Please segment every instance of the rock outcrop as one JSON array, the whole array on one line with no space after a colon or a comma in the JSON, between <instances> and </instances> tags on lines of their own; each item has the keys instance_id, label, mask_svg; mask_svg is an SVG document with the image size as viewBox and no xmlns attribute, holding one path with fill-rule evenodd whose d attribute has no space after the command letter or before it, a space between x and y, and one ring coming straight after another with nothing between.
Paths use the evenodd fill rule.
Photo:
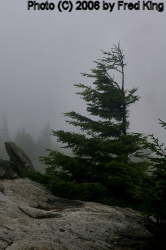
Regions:
<instances>
[{"instance_id":1,"label":"rock outcrop","mask_svg":"<svg viewBox=\"0 0 166 250\"><path fill-rule=\"evenodd\" d=\"M126 208L112 207L91 202L73 201L57 197L53 195L42 185L23 177L24 170L35 170L28 156L23 151L12 142L6 142L5 147L10 157L10 161L0 159L0 246L0 250L90 250L141 250L147 250L148 239L152 236L145 228L139 224L141 216L139 212L132 209Z\"/></svg>"},{"instance_id":2,"label":"rock outcrop","mask_svg":"<svg viewBox=\"0 0 166 250\"><path fill-rule=\"evenodd\" d=\"M134 250L138 249L144 250L148 239L151 235L144 227L139 224L140 217L140 213L134 210L127 208L112 207L91 202L74 201L61 198L54 196L43 186L26 178L19 178L17 179L0 181L0 250L86 250Z\"/></svg>"},{"instance_id":3,"label":"rock outcrop","mask_svg":"<svg viewBox=\"0 0 166 250\"><path fill-rule=\"evenodd\" d=\"M1 157L0 160L0 179L13 179L23 177L24 173L24 170L29 170L33 171L35 170L33 165L31 161L24 151L20 148L13 142L7 141L9 142L5 142L5 144L6 150L10 158L10 161L4 160Z\"/></svg>"},{"instance_id":4,"label":"rock outcrop","mask_svg":"<svg viewBox=\"0 0 166 250\"><path fill-rule=\"evenodd\" d=\"M18 176L14 171L12 167L13 165L10 161L4 160L1 158L0 161L0 179L13 179L18 178Z\"/></svg>"}]
</instances>

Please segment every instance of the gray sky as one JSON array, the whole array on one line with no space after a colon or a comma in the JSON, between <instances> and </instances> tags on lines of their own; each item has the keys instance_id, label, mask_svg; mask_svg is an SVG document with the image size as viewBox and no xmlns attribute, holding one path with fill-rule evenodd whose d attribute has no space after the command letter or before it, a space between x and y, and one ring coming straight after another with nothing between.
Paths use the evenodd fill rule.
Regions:
<instances>
[{"instance_id":1,"label":"gray sky","mask_svg":"<svg viewBox=\"0 0 166 250\"><path fill-rule=\"evenodd\" d=\"M4 114L8 121L9 128L11 135L15 134L17 128L25 127L27 132L33 136L38 135L40 131L46 124L49 120L52 129L56 130L60 129L69 130L73 129L65 123L64 112L76 111L82 114L86 114L85 109L85 103L79 96L74 93L78 90L72 85L78 83L89 84L93 81L80 76L80 72L89 73L89 69L93 68L95 65L92 61L103 57L101 50L110 51L114 44L120 43L128 63L125 72L125 89L130 89L134 87L139 87L138 93L141 97L140 101L135 104L131 107L130 119L131 123L131 131L136 132L141 132L147 134L153 133L165 143L166 133L160 126L158 122L158 117L166 122L166 100L165 96L166 90L166 32L165 28L166 20L166 10L159 12L156 10L117 10L117 5L112 12L102 10L84 11L80 11L73 9L71 13L65 12L60 13L57 9L50 11L27 10L27 0L0 0L0 7L0 121ZM48 1L56 4L59 1ZM77 1L71 1L75 4Z\"/></svg>"}]
</instances>

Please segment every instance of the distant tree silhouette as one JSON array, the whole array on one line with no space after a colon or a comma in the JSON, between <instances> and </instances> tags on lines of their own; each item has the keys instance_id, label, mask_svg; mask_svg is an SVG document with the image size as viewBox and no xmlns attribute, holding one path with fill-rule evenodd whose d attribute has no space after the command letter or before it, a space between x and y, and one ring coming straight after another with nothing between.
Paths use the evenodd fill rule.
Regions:
<instances>
[{"instance_id":1,"label":"distant tree silhouette","mask_svg":"<svg viewBox=\"0 0 166 250\"><path fill-rule=\"evenodd\" d=\"M17 134L16 132L15 138L14 140L17 146L18 146L25 151L25 152L29 157L32 161L34 161L36 156L36 146L34 141L32 137L26 132L24 126L20 131L19 127L17 130Z\"/></svg>"},{"instance_id":2,"label":"distant tree silhouette","mask_svg":"<svg viewBox=\"0 0 166 250\"><path fill-rule=\"evenodd\" d=\"M3 116L2 122L0 124L0 154L1 156L6 158L7 156L7 155L4 144L5 142L10 140L9 134L9 130L6 116Z\"/></svg>"},{"instance_id":3,"label":"distant tree silhouette","mask_svg":"<svg viewBox=\"0 0 166 250\"><path fill-rule=\"evenodd\" d=\"M52 145L50 133L50 126L49 121L44 128L44 129L39 132L41 132L39 136L36 144L37 148L37 153L40 157L41 156L47 155L46 149L50 149L50 148Z\"/></svg>"},{"instance_id":4,"label":"distant tree silhouette","mask_svg":"<svg viewBox=\"0 0 166 250\"><path fill-rule=\"evenodd\" d=\"M3 139L8 140L9 140L9 132L7 120L5 116L3 116L3 119L1 124L0 131L1 139L5 138Z\"/></svg>"}]
</instances>

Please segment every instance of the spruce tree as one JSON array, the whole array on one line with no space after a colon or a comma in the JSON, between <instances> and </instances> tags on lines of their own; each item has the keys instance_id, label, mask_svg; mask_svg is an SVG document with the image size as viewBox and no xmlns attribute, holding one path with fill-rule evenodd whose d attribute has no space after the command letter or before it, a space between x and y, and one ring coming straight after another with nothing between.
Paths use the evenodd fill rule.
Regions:
<instances>
[{"instance_id":1,"label":"spruce tree","mask_svg":"<svg viewBox=\"0 0 166 250\"><path fill-rule=\"evenodd\" d=\"M74 196L74 188L80 190L76 193L86 193L85 189L89 190L87 193L93 190L96 196L95 200L104 202L104 199L112 201L116 199L129 202L130 198L127 192L128 187L123 176L123 168L129 164L130 160L130 156L135 154L142 146L142 134L138 133L129 133L129 106L139 100L139 96L135 95L137 89L125 90L124 81L124 69L126 65L123 53L119 44L111 49L111 52L103 52L104 58L95 61L96 67L92 69L90 74L82 73L83 77L93 78L93 87L80 84L73 85L82 90L78 94L86 101L88 116L84 116L74 111L63 114L70 119L65 121L81 129L82 133L68 132L61 130L56 131L52 130L52 135L57 137L57 141L61 142L65 144L64 148L70 148L74 156L72 157L58 151L49 150L49 155L46 157L41 157L41 161L47 165L46 173L59 178L65 185L69 184L67 190L72 193L74 198L80 198L85 199L80 196ZM114 80L114 76L110 75L115 71L121 74L121 84ZM137 167L142 168L137 162ZM93 193L89 198L94 198ZM79 184L82 187L79 189Z\"/></svg>"}]
</instances>

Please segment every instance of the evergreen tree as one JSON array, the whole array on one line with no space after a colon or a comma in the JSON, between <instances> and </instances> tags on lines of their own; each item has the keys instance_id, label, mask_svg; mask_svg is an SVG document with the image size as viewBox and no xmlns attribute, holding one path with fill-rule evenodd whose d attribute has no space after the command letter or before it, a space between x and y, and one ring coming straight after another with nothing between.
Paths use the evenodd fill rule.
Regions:
<instances>
[{"instance_id":1,"label":"evergreen tree","mask_svg":"<svg viewBox=\"0 0 166 250\"><path fill-rule=\"evenodd\" d=\"M87 107L88 117L82 115L73 111L64 114L71 119L66 121L72 125L80 127L82 134L60 130L56 131L52 130L52 135L57 137L59 141L67 145L62 148L70 148L74 154L73 158L58 151L54 151L50 150L48 157L41 157L41 161L49 167L45 170L55 179L57 184L57 175L62 184L61 189L66 188L65 192L72 193L74 198L77 198L94 199L94 195L88 196L88 192L94 191L97 201L102 200L104 203L104 196L107 200L107 204L109 198L124 200L125 199L128 203L130 198L127 192L128 187L123 176L123 167L128 165L130 161L130 156L135 154L138 150L142 148L142 134L128 132L129 126L128 116L129 112L129 106L140 99L135 93L138 89L124 90L124 68L126 65L124 61L124 56L119 44L111 49L111 53L102 51L104 55L103 59L95 61L97 67L92 69L90 74L82 73L82 76L92 78L94 87L86 86L82 84L75 84L77 88L83 89L82 92L76 92L86 101ZM115 81L113 76L109 74L115 71L121 74L121 84ZM135 163L143 172L147 168L143 163ZM76 190L74 197L74 188L84 195L82 197L75 195L78 193ZM98 120L94 119L98 116ZM62 171L58 172L59 168ZM87 193L87 196L83 194Z\"/></svg>"}]
</instances>

